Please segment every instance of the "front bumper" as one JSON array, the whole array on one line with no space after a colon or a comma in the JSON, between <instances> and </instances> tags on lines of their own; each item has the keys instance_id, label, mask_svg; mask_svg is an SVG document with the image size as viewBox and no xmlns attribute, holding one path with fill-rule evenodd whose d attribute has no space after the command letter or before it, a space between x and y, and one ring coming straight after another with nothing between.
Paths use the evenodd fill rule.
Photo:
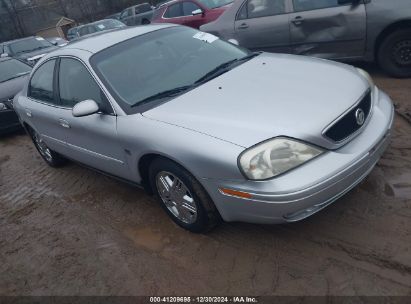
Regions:
<instances>
[{"instance_id":1,"label":"front bumper","mask_svg":"<svg viewBox=\"0 0 411 304\"><path fill-rule=\"evenodd\" d=\"M378 97L374 105L372 116L367 125L358 136L340 149L333 151L328 151L316 159L282 176L268 181L226 180L203 179L202 183L209 193L221 215L225 221L236 221L267 224L273 224L299 221L312 215L329 205L348 192L364 179L372 170L383 154L389 144L394 117L394 108L390 99L385 93L379 92ZM232 189L253 194L252 199L247 199L225 195L218 190L222 188Z\"/></svg>"},{"instance_id":2,"label":"front bumper","mask_svg":"<svg viewBox=\"0 0 411 304\"><path fill-rule=\"evenodd\" d=\"M19 120L17 115L14 110L10 109L6 110L0 111L0 134L4 134L12 132L21 129L22 127Z\"/></svg>"}]
</instances>

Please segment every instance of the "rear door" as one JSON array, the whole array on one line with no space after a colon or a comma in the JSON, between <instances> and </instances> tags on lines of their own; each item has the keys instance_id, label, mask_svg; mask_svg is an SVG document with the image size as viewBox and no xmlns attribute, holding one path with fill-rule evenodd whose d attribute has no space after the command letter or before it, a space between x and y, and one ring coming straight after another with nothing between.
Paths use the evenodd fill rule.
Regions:
<instances>
[{"instance_id":1,"label":"rear door","mask_svg":"<svg viewBox=\"0 0 411 304\"><path fill-rule=\"evenodd\" d=\"M292 49L293 53L303 55L308 55L326 58L341 59L358 57L363 55L365 51L366 31L366 10L362 0L358 5L346 4L339 4L339 0L292 0L294 11L290 16L290 26Z\"/></svg>"},{"instance_id":2,"label":"rear door","mask_svg":"<svg viewBox=\"0 0 411 304\"><path fill-rule=\"evenodd\" d=\"M68 131L67 144L71 158L92 167L119 177L125 178L129 178L129 171L125 163L125 152L118 140L117 129L117 118L106 96L89 71L83 63L76 59L72 58L61 58L58 77L58 87L60 103L69 110L63 118L67 123ZM77 103L89 99L94 100L99 106L101 110L99 113L83 117L74 117L72 114L72 109Z\"/></svg>"},{"instance_id":3,"label":"rear door","mask_svg":"<svg viewBox=\"0 0 411 304\"><path fill-rule=\"evenodd\" d=\"M29 84L28 97L21 99L21 105L23 109L24 120L30 123L46 143L49 148L64 155L67 155L66 143L67 135L67 129L63 127L63 123L60 118L66 115L67 110L61 107L56 96L54 75L57 67L57 59L52 59L42 64L34 73Z\"/></svg>"},{"instance_id":4,"label":"rear door","mask_svg":"<svg viewBox=\"0 0 411 304\"><path fill-rule=\"evenodd\" d=\"M271 52L289 52L289 45L290 41L289 30L289 21L287 13L287 0L245 0L236 16L235 27L236 37L241 46L254 50L259 50Z\"/></svg>"}]
</instances>

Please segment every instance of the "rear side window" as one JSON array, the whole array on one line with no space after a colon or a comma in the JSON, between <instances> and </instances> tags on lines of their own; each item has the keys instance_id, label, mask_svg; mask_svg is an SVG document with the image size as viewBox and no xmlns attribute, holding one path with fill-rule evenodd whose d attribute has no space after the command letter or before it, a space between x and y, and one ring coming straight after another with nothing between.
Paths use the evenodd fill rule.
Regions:
<instances>
[{"instance_id":1,"label":"rear side window","mask_svg":"<svg viewBox=\"0 0 411 304\"><path fill-rule=\"evenodd\" d=\"M298 12L302 11L306 11L320 9L334 7L345 5L348 5L346 4L339 4L339 0L293 0L294 7L294 11Z\"/></svg>"},{"instance_id":2,"label":"rear side window","mask_svg":"<svg viewBox=\"0 0 411 304\"><path fill-rule=\"evenodd\" d=\"M193 11L200 9L200 7L194 3L190 1L185 1L187 2L183 2L183 15L186 16L191 16L193 15Z\"/></svg>"},{"instance_id":3,"label":"rear side window","mask_svg":"<svg viewBox=\"0 0 411 304\"><path fill-rule=\"evenodd\" d=\"M105 97L103 93L85 66L77 60L69 58L62 58L60 63L59 80L60 101L62 106L72 108L79 102L90 99L95 101L105 113L112 113L111 107Z\"/></svg>"},{"instance_id":4,"label":"rear side window","mask_svg":"<svg viewBox=\"0 0 411 304\"><path fill-rule=\"evenodd\" d=\"M29 95L31 98L53 104L55 104L53 86L54 72L56 60L50 60L45 63L36 70L31 79L29 87Z\"/></svg>"},{"instance_id":5,"label":"rear side window","mask_svg":"<svg viewBox=\"0 0 411 304\"><path fill-rule=\"evenodd\" d=\"M286 12L285 0L248 0L242 8L238 16L238 19L248 19L264 17L277 15L282 14Z\"/></svg>"},{"instance_id":6,"label":"rear side window","mask_svg":"<svg viewBox=\"0 0 411 304\"><path fill-rule=\"evenodd\" d=\"M164 17L168 18L172 18L179 17L183 16L182 8L181 7L181 3L177 3L177 4L172 5L168 7L166 13L165 11Z\"/></svg>"}]
</instances>

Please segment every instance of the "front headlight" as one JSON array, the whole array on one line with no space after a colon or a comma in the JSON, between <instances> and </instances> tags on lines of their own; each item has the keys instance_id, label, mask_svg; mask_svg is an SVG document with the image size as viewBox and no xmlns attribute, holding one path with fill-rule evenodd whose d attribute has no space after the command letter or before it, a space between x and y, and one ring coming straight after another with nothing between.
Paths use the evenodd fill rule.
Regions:
<instances>
[{"instance_id":1,"label":"front headlight","mask_svg":"<svg viewBox=\"0 0 411 304\"><path fill-rule=\"evenodd\" d=\"M293 139L285 138L280 137L264 142L243 152L239 158L239 162L240 168L247 178L254 180L263 180L275 177L301 165L313 159L323 153L323 150L318 148L298 141Z\"/></svg>"},{"instance_id":2,"label":"front headlight","mask_svg":"<svg viewBox=\"0 0 411 304\"><path fill-rule=\"evenodd\" d=\"M373 80L369 73L362 69L358 68L357 69L357 70L361 76L363 76L369 83L371 89L373 89L375 85Z\"/></svg>"}]
</instances>

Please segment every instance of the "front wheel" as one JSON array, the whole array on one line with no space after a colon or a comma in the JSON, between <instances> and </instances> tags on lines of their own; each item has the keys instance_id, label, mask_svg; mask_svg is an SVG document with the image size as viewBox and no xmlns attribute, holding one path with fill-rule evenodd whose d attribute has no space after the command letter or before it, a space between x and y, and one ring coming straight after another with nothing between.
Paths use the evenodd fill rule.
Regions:
<instances>
[{"instance_id":1,"label":"front wheel","mask_svg":"<svg viewBox=\"0 0 411 304\"><path fill-rule=\"evenodd\" d=\"M405 29L396 31L388 35L384 40L380 46L378 52L378 61L382 69L383 69L389 74L395 77L403 78L407 77L411 77L411 29Z\"/></svg>"},{"instance_id":2,"label":"front wheel","mask_svg":"<svg viewBox=\"0 0 411 304\"><path fill-rule=\"evenodd\" d=\"M171 161L160 158L153 161L150 167L149 172L150 183L156 197L164 209L174 222L185 229L197 233L203 233L208 231L218 224L220 218L214 204L209 196L203 188L193 176L188 171Z\"/></svg>"},{"instance_id":3,"label":"front wheel","mask_svg":"<svg viewBox=\"0 0 411 304\"><path fill-rule=\"evenodd\" d=\"M54 167L60 167L68 161L57 153L48 148L48 147L44 141L39 134L35 131L31 129L30 131L29 129L29 134L32 139L33 142L40 155L49 166Z\"/></svg>"}]
</instances>

